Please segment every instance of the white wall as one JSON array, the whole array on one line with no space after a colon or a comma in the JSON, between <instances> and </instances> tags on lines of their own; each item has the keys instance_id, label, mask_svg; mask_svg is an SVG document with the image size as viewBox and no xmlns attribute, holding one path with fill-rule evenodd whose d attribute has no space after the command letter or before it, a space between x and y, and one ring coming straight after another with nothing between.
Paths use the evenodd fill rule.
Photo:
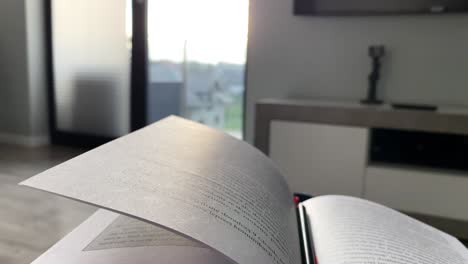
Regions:
<instances>
[{"instance_id":1,"label":"white wall","mask_svg":"<svg viewBox=\"0 0 468 264\"><path fill-rule=\"evenodd\" d=\"M0 3L0 101L0 134L19 134L26 135L29 131L28 112L29 114L28 95L27 88L28 86L26 73L27 71L26 37L25 30L26 26L24 1L12 0L2 0Z\"/></svg>"},{"instance_id":2,"label":"white wall","mask_svg":"<svg viewBox=\"0 0 468 264\"><path fill-rule=\"evenodd\" d=\"M38 145L47 143L47 113L46 90L44 37L43 4L43 0L1 0L0 5L0 125L0 142L27 145Z\"/></svg>"},{"instance_id":3,"label":"white wall","mask_svg":"<svg viewBox=\"0 0 468 264\"><path fill-rule=\"evenodd\" d=\"M254 104L258 99L268 97L310 97L346 99L357 100L365 96L367 88L367 76L370 71L370 60L367 54L367 47L372 44L383 44L387 46L388 55L384 62L383 77L380 88L382 97L387 101L399 101L425 103L468 105L468 15L368 17L299 17L292 14L292 0L252 0L250 4L250 12L247 89L247 140L251 142L253 138L254 118Z\"/></svg>"}]
</instances>

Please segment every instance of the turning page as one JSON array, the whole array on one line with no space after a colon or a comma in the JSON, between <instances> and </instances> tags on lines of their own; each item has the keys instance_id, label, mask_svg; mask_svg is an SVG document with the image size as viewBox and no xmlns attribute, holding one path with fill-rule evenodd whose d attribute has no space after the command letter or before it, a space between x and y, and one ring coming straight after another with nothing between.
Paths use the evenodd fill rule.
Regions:
<instances>
[{"instance_id":1,"label":"turning page","mask_svg":"<svg viewBox=\"0 0 468 264\"><path fill-rule=\"evenodd\" d=\"M97 148L27 180L21 184L92 204L130 216L154 223L173 231L183 234L217 250L239 264L257 263L295 264L300 262L298 234L292 195L285 181L271 160L250 145L212 128L177 117L170 117Z\"/></svg>"},{"instance_id":2,"label":"turning page","mask_svg":"<svg viewBox=\"0 0 468 264\"><path fill-rule=\"evenodd\" d=\"M227 264L232 263L228 258L216 251L205 246L205 245L162 228L136 219L101 209L94 214L69 234L37 259L31 264L130 264L152 264L156 263L163 264L183 264L187 263L196 264Z\"/></svg>"},{"instance_id":3,"label":"turning page","mask_svg":"<svg viewBox=\"0 0 468 264\"><path fill-rule=\"evenodd\" d=\"M457 239L432 227L389 208L372 202L356 198L340 196L322 196L304 202L309 221L317 258L320 264L360 264L364 263L375 264L468 264L468 251Z\"/></svg>"}]
</instances>

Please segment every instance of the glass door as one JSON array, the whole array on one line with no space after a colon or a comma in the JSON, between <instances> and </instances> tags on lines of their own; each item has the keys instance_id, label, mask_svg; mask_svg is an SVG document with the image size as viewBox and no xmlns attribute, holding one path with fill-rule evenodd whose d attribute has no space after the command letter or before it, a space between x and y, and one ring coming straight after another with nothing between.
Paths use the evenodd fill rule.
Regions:
<instances>
[{"instance_id":1,"label":"glass door","mask_svg":"<svg viewBox=\"0 0 468 264\"><path fill-rule=\"evenodd\" d=\"M96 146L116 137L122 136L130 131L130 76L131 54L131 20L131 2L124 0L46 0L46 8L48 21L49 73L49 90L50 126L52 138L52 142L71 145L88 146Z\"/></svg>"},{"instance_id":2,"label":"glass door","mask_svg":"<svg viewBox=\"0 0 468 264\"><path fill-rule=\"evenodd\" d=\"M224 130L241 139L243 128L244 89L248 19L248 0L98 0L46 0L49 64L49 109L50 127L53 143L94 147L172 114L178 115Z\"/></svg>"},{"instance_id":3,"label":"glass door","mask_svg":"<svg viewBox=\"0 0 468 264\"><path fill-rule=\"evenodd\" d=\"M172 114L179 115L210 126L221 129L237 137L242 139L243 124L244 84L248 23L248 0L147 0L148 74L148 82L146 90L146 122L151 123Z\"/></svg>"}]
</instances>

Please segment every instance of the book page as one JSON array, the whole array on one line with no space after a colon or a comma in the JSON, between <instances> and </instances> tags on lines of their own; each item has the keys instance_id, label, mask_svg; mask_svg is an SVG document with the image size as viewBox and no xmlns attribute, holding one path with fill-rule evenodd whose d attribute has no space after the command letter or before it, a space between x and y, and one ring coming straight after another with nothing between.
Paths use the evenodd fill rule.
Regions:
<instances>
[{"instance_id":1,"label":"book page","mask_svg":"<svg viewBox=\"0 0 468 264\"><path fill-rule=\"evenodd\" d=\"M206 246L200 243L169 231L160 227L123 215L118 215L109 226L108 226L90 243L82 251L89 251L109 249L123 248L157 246L171 246L194 247L206 248Z\"/></svg>"},{"instance_id":2,"label":"book page","mask_svg":"<svg viewBox=\"0 0 468 264\"><path fill-rule=\"evenodd\" d=\"M468 251L462 244L453 237L425 224L391 209L372 202L356 198L340 196L324 196L310 199L304 203L308 215L317 258L320 264L360 264L364 263L371 264L468 264Z\"/></svg>"},{"instance_id":3,"label":"book page","mask_svg":"<svg viewBox=\"0 0 468 264\"><path fill-rule=\"evenodd\" d=\"M227 264L232 262L223 255L197 242L166 230L160 227L125 216L101 209L94 214L31 264L152 264L156 263L161 264L184 264L188 263L195 264Z\"/></svg>"},{"instance_id":4,"label":"book page","mask_svg":"<svg viewBox=\"0 0 468 264\"><path fill-rule=\"evenodd\" d=\"M170 230L181 233L217 250L238 263L244 264L253 263L294 264L299 263L300 259L297 225L292 195L285 181L272 161L248 144L214 129L176 117L171 117L99 147L23 182L22 184L85 202L158 224Z\"/></svg>"}]
</instances>

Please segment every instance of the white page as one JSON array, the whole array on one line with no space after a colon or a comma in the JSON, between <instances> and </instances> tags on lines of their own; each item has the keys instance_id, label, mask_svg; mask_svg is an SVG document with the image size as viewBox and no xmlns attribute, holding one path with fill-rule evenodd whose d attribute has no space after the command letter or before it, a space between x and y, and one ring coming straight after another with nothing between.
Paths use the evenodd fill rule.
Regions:
<instances>
[{"instance_id":1,"label":"white page","mask_svg":"<svg viewBox=\"0 0 468 264\"><path fill-rule=\"evenodd\" d=\"M249 145L214 129L176 117L170 117L161 121L95 149L38 175L21 184L93 204L155 223L193 238L219 251L240 264L257 263L291 264L300 262L296 217L291 194L286 183L271 160Z\"/></svg>"},{"instance_id":2,"label":"white page","mask_svg":"<svg viewBox=\"0 0 468 264\"><path fill-rule=\"evenodd\" d=\"M69 234L31 264L156 264L188 264L229 264L230 260L221 254L197 242L173 233L154 225L101 209L94 214Z\"/></svg>"},{"instance_id":3,"label":"white page","mask_svg":"<svg viewBox=\"0 0 468 264\"><path fill-rule=\"evenodd\" d=\"M363 263L374 264L464 264L468 263L468 251L462 244L453 237L423 223L384 206L368 201L356 198L341 196L324 196L310 199L304 203L309 220L317 257L320 264L359 264Z\"/></svg>"}]
</instances>

